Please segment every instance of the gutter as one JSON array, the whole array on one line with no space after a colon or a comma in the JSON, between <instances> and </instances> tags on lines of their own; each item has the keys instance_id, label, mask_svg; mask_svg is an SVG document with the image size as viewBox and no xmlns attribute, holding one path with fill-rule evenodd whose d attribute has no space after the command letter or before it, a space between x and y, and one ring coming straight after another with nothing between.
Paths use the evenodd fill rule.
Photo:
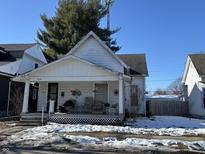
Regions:
<instances>
[{"instance_id":1,"label":"gutter","mask_svg":"<svg viewBox=\"0 0 205 154\"><path fill-rule=\"evenodd\" d=\"M0 76L1 75L13 78L14 76L14 75L2 72L0 72Z\"/></svg>"}]
</instances>

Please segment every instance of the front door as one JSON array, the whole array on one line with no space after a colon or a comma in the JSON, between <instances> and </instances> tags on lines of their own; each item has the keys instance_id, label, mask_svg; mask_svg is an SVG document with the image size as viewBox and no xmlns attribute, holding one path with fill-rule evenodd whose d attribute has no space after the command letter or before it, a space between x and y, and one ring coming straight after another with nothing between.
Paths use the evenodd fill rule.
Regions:
<instances>
[{"instance_id":1,"label":"front door","mask_svg":"<svg viewBox=\"0 0 205 154\"><path fill-rule=\"evenodd\" d=\"M48 83L48 97L47 101L48 99L47 104L47 113L49 110L49 100L54 100L55 101L54 108L55 113L57 111L58 97L58 83Z\"/></svg>"},{"instance_id":2,"label":"front door","mask_svg":"<svg viewBox=\"0 0 205 154\"><path fill-rule=\"evenodd\" d=\"M37 112L37 108L38 94L38 84L33 84L35 85L30 85L29 101L28 110L30 113L35 112Z\"/></svg>"},{"instance_id":3,"label":"front door","mask_svg":"<svg viewBox=\"0 0 205 154\"><path fill-rule=\"evenodd\" d=\"M105 103L109 102L108 101L108 97L107 99L108 96L107 91L108 87L107 89L107 84L95 84L95 101L99 101Z\"/></svg>"}]
</instances>

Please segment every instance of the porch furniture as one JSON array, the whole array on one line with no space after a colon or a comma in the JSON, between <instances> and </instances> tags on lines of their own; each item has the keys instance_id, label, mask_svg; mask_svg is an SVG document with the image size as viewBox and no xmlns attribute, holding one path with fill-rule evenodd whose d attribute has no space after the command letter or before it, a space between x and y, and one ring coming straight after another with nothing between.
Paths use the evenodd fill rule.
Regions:
<instances>
[{"instance_id":1,"label":"porch furniture","mask_svg":"<svg viewBox=\"0 0 205 154\"><path fill-rule=\"evenodd\" d=\"M103 114L104 112L104 102L100 101L95 101L93 107L93 112L91 113L99 114Z\"/></svg>"},{"instance_id":2,"label":"porch furniture","mask_svg":"<svg viewBox=\"0 0 205 154\"><path fill-rule=\"evenodd\" d=\"M110 104L109 103L105 103L104 106L105 110L105 114L109 114L109 110Z\"/></svg>"},{"instance_id":3,"label":"porch furniture","mask_svg":"<svg viewBox=\"0 0 205 154\"><path fill-rule=\"evenodd\" d=\"M91 113L93 108L93 97L85 97L84 103L84 107L85 113Z\"/></svg>"},{"instance_id":4,"label":"porch furniture","mask_svg":"<svg viewBox=\"0 0 205 154\"><path fill-rule=\"evenodd\" d=\"M113 115L117 114L117 109L112 107L111 107L107 110L109 110L108 113L108 114Z\"/></svg>"},{"instance_id":5,"label":"porch furniture","mask_svg":"<svg viewBox=\"0 0 205 154\"><path fill-rule=\"evenodd\" d=\"M70 100L66 101L62 106L59 106L59 110L62 112L74 112L75 108L76 100Z\"/></svg>"}]
</instances>

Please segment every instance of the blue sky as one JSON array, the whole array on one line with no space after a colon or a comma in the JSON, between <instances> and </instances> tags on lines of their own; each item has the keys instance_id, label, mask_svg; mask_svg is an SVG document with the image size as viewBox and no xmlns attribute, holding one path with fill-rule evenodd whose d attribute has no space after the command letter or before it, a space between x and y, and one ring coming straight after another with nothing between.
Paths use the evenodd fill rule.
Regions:
<instances>
[{"instance_id":1,"label":"blue sky","mask_svg":"<svg viewBox=\"0 0 205 154\"><path fill-rule=\"evenodd\" d=\"M205 0L126 0L117 0L111 9L111 28L120 27L121 29L114 37L117 39L118 43L123 48L117 53L146 53L149 72L149 76L147 79L147 90L154 90L157 88L164 88L177 78L182 76L186 58L188 54L193 53L201 52L205 51ZM25 43L34 42L36 37L36 33L39 28L44 28L40 18L40 14L45 13L49 16L54 15L58 0L2 0L0 3L1 8L0 11L0 43ZM104 19L100 25L105 26L105 21Z\"/></svg>"}]
</instances>

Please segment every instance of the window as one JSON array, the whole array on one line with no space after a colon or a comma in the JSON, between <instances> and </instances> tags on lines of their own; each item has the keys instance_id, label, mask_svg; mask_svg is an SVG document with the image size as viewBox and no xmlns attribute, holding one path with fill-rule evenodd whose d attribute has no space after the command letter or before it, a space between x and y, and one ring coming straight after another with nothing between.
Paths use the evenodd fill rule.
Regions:
<instances>
[{"instance_id":1,"label":"window","mask_svg":"<svg viewBox=\"0 0 205 154\"><path fill-rule=\"evenodd\" d=\"M205 109L205 88L202 89L203 94L202 98L203 96L202 102L203 100L203 106Z\"/></svg>"},{"instance_id":2,"label":"window","mask_svg":"<svg viewBox=\"0 0 205 154\"><path fill-rule=\"evenodd\" d=\"M138 104L138 86L136 85L131 85L131 106L137 106Z\"/></svg>"},{"instance_id":3,"label":"window","mask_svg":"<svg viewBox=\"0 0 205 154\"><path fill-rule=\"evenodd\" d=\"M32 95L32 99L35 100L37 99L37 92L38 92L36 88L34 89L33 90Z\"/></svg>"},{"instance_id":4,"label":"window","mask_svg":"<svg viewBox=\"0 0 205 154\"><path fill-rule=\"evenodd\" d=\"M36 62L35 65L35 69L38 68L38 64Z\"/></svg>"}]
</instances>

